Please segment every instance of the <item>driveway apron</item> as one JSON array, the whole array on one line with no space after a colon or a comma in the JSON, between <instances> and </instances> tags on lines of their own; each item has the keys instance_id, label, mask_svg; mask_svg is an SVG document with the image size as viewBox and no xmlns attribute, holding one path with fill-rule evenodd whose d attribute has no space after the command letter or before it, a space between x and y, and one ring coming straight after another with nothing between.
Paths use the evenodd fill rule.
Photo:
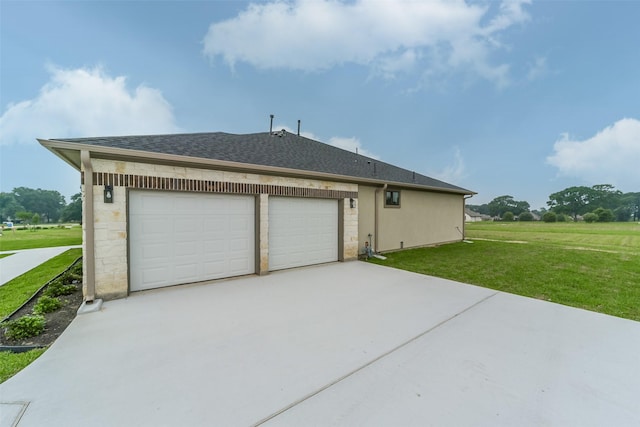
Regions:
<instances>
[{"instance_id":1,"label":"driveway apron","mask_svg":"<svg viewBox=\"0 0 640 427\"><path fill-rule=\"evenodd\" d=\"M640 323L362 262L348 262L289 270L260 277L255 276L137 293L126 299L106 302L100 312L79 316L47 352L23 371L0 386L0 399L19 426L129 426L368 425L392 426L405 425L640 425L637 397L640 393Z\"/></svg>"}]
</instances>

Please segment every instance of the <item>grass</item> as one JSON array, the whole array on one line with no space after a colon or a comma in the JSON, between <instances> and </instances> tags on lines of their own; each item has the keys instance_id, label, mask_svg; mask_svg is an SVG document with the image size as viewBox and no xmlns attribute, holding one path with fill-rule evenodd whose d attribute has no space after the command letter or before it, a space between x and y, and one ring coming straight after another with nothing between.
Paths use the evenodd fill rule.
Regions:
<instances>
[{"instance_id":1,"label":"grass","mask_svg":"<svg viewBox=\"0 0 640 427\"><path fill-rule=\"evenodd\" d=\"M4 382L35 360L44 353L45 349L36 349L21 353L0 352L0 383Z\"/></svg>"},{"instance_id":2,"label":"grass","mask_svg":"<svg viewBox=\"0 0 640 427\"><path fill-rule=\"evenodd\" d=\"M2 319L17 309L25 302L42 286L67 268L78 258L82 255L82 249L70 249L22 275L15 278L0 287L0 319Z\"/></svg>"},{"instance_id":3,"label":"grass","mask_svg":"<svg viewBox=\"0 0 640 427\"><path fill-rule=\"evenodd\" d=\"M513 222L483 222L466 224L466 237L471 238L486 238L498 240L519 240L542 243L552 246L619 252L627 252L631 254L640 255L640 224L635 222L617 223L595 223L589 224L581 222L575 223Z\"/></svg>"},{"instance_id":4,"label":"grass","mask_svg":"<svg viewBox=\"0 0 640 427\"><path fill-rule=\"evenodd\" d=\"M82 231L81 227L76 225L69 228L58 228L57 226L50 228L36 229L35 231L19 229L13 230L4 230L0 239L0 251L10 251L22 249L27 249L62 246L78 245L82 244Z\"/></svg>"},{"instance_id":5,"label":"grass","mask_svg":"<svg viewBox=\"0 0 640 427\"><path fill-rule=\"evenodd\" d=\"M42 286L67 268L82 254L82 249L70 249L22 275L0 286L0 320L13 312L24 303ZM0 383L5 381L27 366L41 355L47 349L36 349L22 353L0 352Z\"/></svg>"},{"instance_id":6,"label":"grass","mask_svg":"<svg viewBox=\"0 0 640 427\"><path fill-rule=\"evenodd\" d=\"M487 240L474 240L473 244L461 243L389 253L386 261L371 259L375 263L472 284L511 293L556 302L562 304L640 321L640 226L636 223L592 224L558 223L554 224L534 223L477 223L467 225L467 238Z\"/></svg>"}]
</instances>

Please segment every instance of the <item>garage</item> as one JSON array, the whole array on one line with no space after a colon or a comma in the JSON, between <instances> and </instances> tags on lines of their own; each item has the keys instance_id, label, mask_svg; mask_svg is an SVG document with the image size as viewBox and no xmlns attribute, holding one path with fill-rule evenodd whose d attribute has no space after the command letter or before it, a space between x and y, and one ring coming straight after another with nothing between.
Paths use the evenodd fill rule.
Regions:
<instances>
[{"instance_id":1,"label":"garage","mask_svg":"<svg viewBox=\"0 0 640 427\"><path fill-rule=\"evenodd\" d=\"M255 273L255 200L254 196L218 194L186 193L154 191L129 191L129 233L130 291L136 291L242 275Z\"/></svg>"},{"instance_id":2,"label":"garage","mask_svg":"<svg viewBox=\"0 0 640 427\"><path fill-rule=\"evenodd\" d=\"M326 199L283 197L269 197L269 267L271 271L335 261L338 261L338 201L334 199Z\"/></svg>"}]
</instances>

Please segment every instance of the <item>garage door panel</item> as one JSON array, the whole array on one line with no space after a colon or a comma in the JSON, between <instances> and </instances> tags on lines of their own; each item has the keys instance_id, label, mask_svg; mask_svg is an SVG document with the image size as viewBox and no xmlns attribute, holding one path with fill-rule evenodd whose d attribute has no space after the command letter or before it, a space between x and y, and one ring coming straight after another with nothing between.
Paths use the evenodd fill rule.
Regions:
<instances>
[{"instance_id":1,"label":"garage door panel","mask_svg":"<svg viewBox=\"0 0 640 427\"><path fill-rule=\"evenodd\" d=\"M255 241L254 220L255 199L251 196L132 191L129 198L130 260L130 286L132 291L255 273L254 250ZM231 212L236 212L240 218L235 218Z\"/></svg>"},{"instance_id":2,"label":"garage door panel","mask_svg":"<svg viewBox=\"0 0 640 427\"><path fill-rule=\"evenodd\" d=\"M151 286L164 283L169 272L169 268L165 266L159 266L155 268L147 268L142 274L144 283L148 284Z\"/></svg>"},{"instance_id":3,"label":"garage door panel","mask_svg":"<svg viewBox=\"0 0 640 427\"><path fill-rule=\"evenodd\" d=\"M230 262L231 266L231 270L236 272L243 271L247 268L249 267L247 263L247 262L246 258L240 258L236 259L231 259Z\"/></svg>"},{"instance_id":4,"label":"garage door panel","mask_svg":"<svg viewBox=\"0 0 640 427\"><path fill-rule=\"evenodd\" d=\"M272 197L269 200L269 270L275 270L334 261L338 260L338 200L326 199L312 199Z\"/></svg>"}]
</instances>

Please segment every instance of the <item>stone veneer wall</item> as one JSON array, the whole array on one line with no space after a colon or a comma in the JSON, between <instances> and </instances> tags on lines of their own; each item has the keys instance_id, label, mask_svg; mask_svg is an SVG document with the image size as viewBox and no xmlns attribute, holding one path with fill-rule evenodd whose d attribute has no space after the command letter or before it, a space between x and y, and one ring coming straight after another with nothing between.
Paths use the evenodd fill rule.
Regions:
<instances>
[{"instance_id":1,"label":"stone veneer wall","mask_svg":"<svg viewBox=\"0 0 640 427\"><path fill-rule=\"evenodd\" d=\"M342 251L344 260L357 258L358 244L358 208L350 208L350 199L358 198L358 185L328 181L263 175L141 163L92 159L93 174L95 257L95 275L96 297L107 299L125 297L128 293L127 220L127 188L172 191L238 194L256 194L259 214L259 255L258 274L266 273L268 269L268 195L343 199L343 244ZM106 184L113 185L113 203L103 203L103 191Z\"/></svg>"}]
</instances>

